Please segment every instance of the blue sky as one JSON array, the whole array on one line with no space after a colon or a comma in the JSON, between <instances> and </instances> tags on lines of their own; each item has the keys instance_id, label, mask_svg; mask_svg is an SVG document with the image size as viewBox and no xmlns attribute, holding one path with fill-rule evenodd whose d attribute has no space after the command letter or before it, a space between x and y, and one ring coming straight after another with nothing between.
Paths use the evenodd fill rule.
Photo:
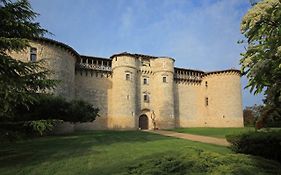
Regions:
<instances>
[{"instance_id":1,"label":"blue sky","mask_svg":"<svg viewBox=\"0 0 281 175\"><path fill-rule=\"evenodd\" d=\"M249 0L78 0L30 0L31 4L34 10L40 14L37 19L43 27L47 29L55 35L47 37L60 41L69 45L81 54L93 56L108 57L116 53L125 52L138 53L159 56L169 56L176 59L175 66L180 67L209 71L232 68L240 69L239 65L240 53L244 51L244 47L236 42L244 37L240 33L240 20L250 7ZM255 104L261 104L262 95L256 96L250 94L248 90L243 90L243 105L247 106ZM242 78L242 89L247 84L246 78Z\"/></svg>"}]
</instances>

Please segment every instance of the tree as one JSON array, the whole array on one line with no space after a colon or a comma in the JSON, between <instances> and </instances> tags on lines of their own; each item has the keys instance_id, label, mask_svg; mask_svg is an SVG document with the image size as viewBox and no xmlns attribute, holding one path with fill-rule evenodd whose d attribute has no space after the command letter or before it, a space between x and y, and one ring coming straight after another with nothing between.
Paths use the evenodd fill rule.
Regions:
<instances>
[{"instance_id":1,"label":"tree","mask_svg":"<svg viewBox=\"0 0 281 175\"><path fill-rule=\"evenodd\" d=\"M248 107L246 107L243 111L244 126L253 126L254 124L255 119L253 113L253 111Z\"/></svg>"},{"instance_id":2,"label":"tree","mask_svg":"<svg viewBox=\"0 0 281 175\"><path fill-rule=\"evenodd\" d=\"M270 115L274 114L280 117L281 115L281 44L281 0L264 0L255 4L247 13L243 18L241 25L241 31L248 40L241 43L247 43L246 52L241 54L242 58L240 62L243 74L246 75L249 80L248 84L246 87L256 94L264 92L265 96L265 108L259 121L265 122Z\"/></svg>"},{"instance_id":3,"label":"tree","mask_svg":"<svg viewBox=\"0 0 281 175\"><path fill-rule=\"evenodd\" d=\"M35 38L43 36L48 31L40 27L39 23L33 22L35 18L38 14L32 11L30 4L27 0L19 0L15 2L8 0L0 0L0 27L1 25L0 34L0 109L0 119L8 119L13 117L13 109L19 105L24 105L26 106L36 100L39 91L44 92L51 89L55 86L55 81L48 79L50 73L41 62L24 62L11 58L8 54L13 51L18 52L25 50L29 45L29 40Z\"/></svg>"}]
</instances>

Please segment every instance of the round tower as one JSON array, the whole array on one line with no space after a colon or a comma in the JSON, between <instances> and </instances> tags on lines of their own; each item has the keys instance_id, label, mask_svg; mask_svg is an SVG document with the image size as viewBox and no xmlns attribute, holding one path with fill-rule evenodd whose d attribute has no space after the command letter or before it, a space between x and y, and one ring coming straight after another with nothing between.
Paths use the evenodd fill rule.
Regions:
<instances>
[{"instance_id":1,"label":"round tower","mask_svg":"<svg viewBox=\"0 0 281 175\"><path fill-rule=\"evenodd\" d=\"M161 129L170 128L174 128L175 126L174 102L174 59L166 57L160 57L158 58L153 60L152 65L154 71L153 92L153 96L151 99L152 103L152 107L155 114L156 123L157 127Z\"/></svg>"},{"instance_id":2,"label":"round tower","mask_svg":"<svg viewBox=\"0 0 281 175\"><path fill-rule=\"evenodd\" d=\"M75 65L76 59L80 56L77 52L69 46L63 43L53 40L45 38L38 38L29 42L30 46L25 51L21 52L11 52L11 56L16 59L20 59L21 61L30 62L42 60L46 61L45 62L45 66L52 72L51 79L59 80L59 82L54 90L54 94L64 97L69 100L73 99L75 94L75 83L74 79L75 73Z\"/></svg>"},{"instance_id":3,"label":"round tower","mask_svg":"<svg viewBox=\"0 0 281 175\"><path fill-rule=\"evenodd\" d=\"M239 70L234 70L230 69L232 70L219 71L207 73L203 78L203 84L205 87L205 93L204 102L202 101L205 105L205 111L207 115L206 122L206 126L217 127L243 127L243 114L242 105L241 84L240 80L241 78L241 74Z\"/></svg>"},{"instance_id":4,"label":"round tower","mask_svg":"<svg viewBox=\"0 0 281 175\"><path fill-rule=\"evenodd\" d=\"M126 53L122 53L120 54L114 55L111 57L112 61L112 83L111 112L109 122L108 124L110 128L115 129L137 129L136 122L136 107L137 97L136 93L137 89L137 74L138 60L133 55Z\"/></svg>"}]
</instances>

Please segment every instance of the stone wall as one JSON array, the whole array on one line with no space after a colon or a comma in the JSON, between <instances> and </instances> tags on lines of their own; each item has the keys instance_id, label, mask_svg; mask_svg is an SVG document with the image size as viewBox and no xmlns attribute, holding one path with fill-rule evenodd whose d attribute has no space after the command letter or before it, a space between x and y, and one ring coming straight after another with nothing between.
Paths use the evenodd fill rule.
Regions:
<instances>
[{"instance_id":1,"label":"stone wall","mask_svg":"<svg viewBox=\"0 0 281 175\"><path fill-rule=\"evenodd\" d=\"M204 90L200 82L185 82L181 81L176 83L175 84L175 111L177 127L204 127L206 124L206 119L207 117L205 113L204 98L204 94L203 96Z\"/></svg>"},{"instance_id":2,"label":"stone wall","mask_svg":"<svg viewBox=\"0 0 281 175\"><path fill-rule=\"evenodd\" d=\"M78 124L75 125L75 129L78 130L101 129L107 129L108 122L109 108L110 97L111 98L110 92L112 88L112 81L111 74L110 72L100 71L82 70L78 70L76 71L75 80L75 98L78 99L84 100L90 102L95 107L99 108L100 112L99 110L100 117L97 117L95 121L86 123Z\"/></svg>"},{"instance_id":3,"label":"stone wall","mask_svg":"<svg viewBox=\"0 0 281 175\"><path fill-rule=\"evenodd\" d=\"M46 67L52 71L53 73L51 76L52 79L56 79L60 81L59 82L55 90L54 89L54 94L57 95L64 97L67 99L73 99L74 97L74 81L75 63L76 57L68 51L60 47L47 43L33 42L29 44L33 47L37 49L37 60L45 60ZM12 52L11 55L13 58L18 59L24 61L30 61L30 48L27 48L25 51L16 53L17 52Z\"/></svg>"}]
</instances>

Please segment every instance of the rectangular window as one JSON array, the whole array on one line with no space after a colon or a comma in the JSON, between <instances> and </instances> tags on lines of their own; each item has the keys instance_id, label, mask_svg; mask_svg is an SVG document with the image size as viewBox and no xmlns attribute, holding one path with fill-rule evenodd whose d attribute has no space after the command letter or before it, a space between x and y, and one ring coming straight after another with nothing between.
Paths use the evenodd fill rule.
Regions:
<instances>
[{"instance_id":1,"label":"rectangular window","mask_svg":"<svg viewBox=\"0 0 281 175\"><path fill-rule=\"evenodd\" d=\"M163 77L163 82L166 83L167 81L167 77Z\"/></svg>"},{"instance_id":2,"label":"rectangular window","mask_svg":"<svg viewBox=\"0 0 281 175\"><path fill-rule=\"evenodd\" d=\"M144 85L148 84L148 79L146 78L143 79L143 83Z\"/></svg>"},{"instance_id":3,"label":"rectangular window","mask_svg":"<svg viewBox=\"0 0 281 175\"><path fill-rule=\"evenodd\" d=\"M146 94L144 94L144 102L147 102L148 104L149 100L149 96Z\"/></svg>"},{"instance_id":4,"label":"rectangular window","mask_svg":"<svg viewBox=\"0 0 281 175\"><path fill-rule=\"evenodd\" d=\"M208 106L209 102L208 101L208 97L206 97L205 100L205 105Z\"/></svg>"},{"instance_id":5,"label":"rectangular window","mask_svg":"<svg viewBox=\"0 0 281 175\"><path fill-rule=\"evenodd\" d=\"M30 60L31 62L35 62L37 59L37 49L35 48L30 48Z\"/></svg>"},{"instance_id":6,"label":"rectangular window","mask_svg":"<svg viewBox=\"0 0 281 175\"><path fill-rule=\"evenodd\" d=\"M126 73L126 80L129 81L130 79L130 74L128 73Z\"/></svg>"}]
</instances>

